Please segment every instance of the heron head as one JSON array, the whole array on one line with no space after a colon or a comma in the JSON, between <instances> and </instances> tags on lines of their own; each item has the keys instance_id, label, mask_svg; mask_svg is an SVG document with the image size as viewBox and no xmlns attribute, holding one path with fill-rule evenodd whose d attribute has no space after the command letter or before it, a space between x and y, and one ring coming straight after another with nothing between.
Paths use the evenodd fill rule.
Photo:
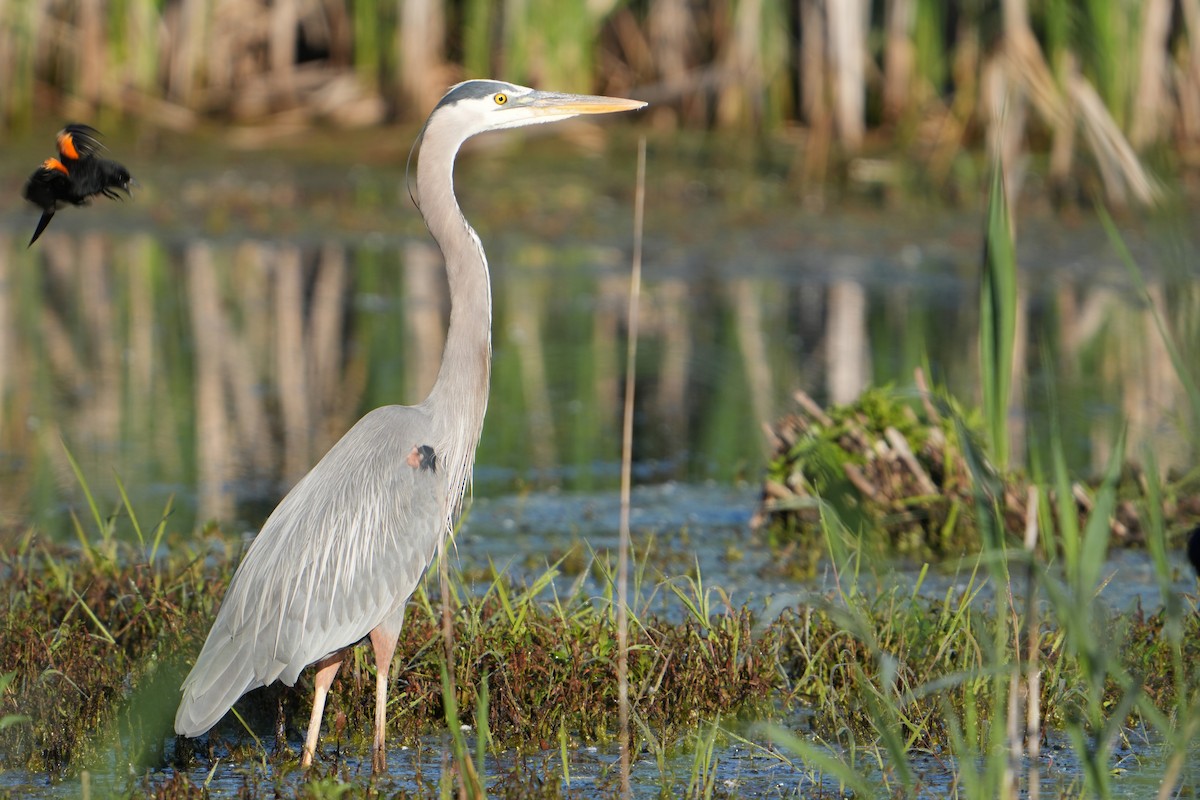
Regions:
<instances>
[{"instance_id":1,"label":"heron head","mask_svg":"<svg viewBox=\"0 0 1200 800\"><path fill-rule=\"evenodd\" d=\"M495 80L470 80L458 84L451 88L435 107L429 119L445 116L453 117L465 138L481 132L556 121L580 115L611 113L639 109L647 104L642 101L600 96L571 94L536 90L531 88Z\"/></svg>"},{"instance_id":2,"label":"heron head","mask_svg":"<svg viewBox=\"0 0 1200 800\"><path fill-rule=\"evenodd\" d=\"M497 80L469 80L453 86L435 106L413 144L409 154L409 163L418 146L436 145L443 158L451 160L461 144L470 137L483 132L557 121L581 115L611 113L638 109L646 106L646 102L621 98L542 91ZM410 188L410 197L420 206Z\"/></svg>"}]
</instances>

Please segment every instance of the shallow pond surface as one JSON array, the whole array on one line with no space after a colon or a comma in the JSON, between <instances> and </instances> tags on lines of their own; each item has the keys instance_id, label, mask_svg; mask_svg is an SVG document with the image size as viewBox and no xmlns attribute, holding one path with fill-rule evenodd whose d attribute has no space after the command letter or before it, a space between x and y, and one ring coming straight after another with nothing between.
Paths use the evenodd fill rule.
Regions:
<instances>
[{"instance_id":1,"label":"shallow pond surface","mask_svg":"<svg viewBox=\"0 0 1200 800\"><path fill-rule=\"evenodd\" d=\"M780 573L778 558L748 525L758 501L758 488L667 483L635 490L631 498L630 522L637 553L646 558L651 576L679 576L698 571L707 585L721 587L735 605L748 604L768 616L788 606L829 599L839 592L838 578L826 561L812 580L799 580ZM526 495L475 499L458 538L457 563L467 574L490 564L530 581L573 547L586 559L591 551L616 553L620 502L615 493L543 492ZM858 591L883 593L895 589L906 595L917 589L923 596L941 600L951 591L956 597L983 584L980 600L992 599L986 568L978 567L977 554L963 554L960 559L940 562L922 576L922 564L912 562L864 563L857 577ZM1163 605L1150 556L1144 549L1113 549L1105 569L1106 582L1095 599L1116 611L1130 610L1139 604L1149 611ZM1171 589L1180 594L1196 591L1196 580L1183 552L1170 552L1175 579ZM669 593L658 593L659 607L649 606L660 613L679 613L680 609L669 601ZM1015 590L1020 592L1021 578L1014 573Z\"/></svg>"},{"instance_id":2,"label":"shallow pond surface","mask_svg":"<svg viewBox=\"0 0 1200 800\"><path fill-rule=\"evenodd\" d=\"M239 152L146 137L108 142L126 153L142 187L132 201L65 210L33 249L24 246L36 215L14 194L0 197L0 535L33 521L50 534L73 539L67 509L83 499L65 452L69 449L103 503L117 505L116 472L143 518L156 518L172 496L176 531L210 519L254 529L282 494L366 409L423 398L438 366L448 303L440 258L403 189L407 135L351 138ZM968 405L978 402L978 286L982 212L846 189L814 203L812 189L788 183L791 150L678 140L651 143L634 456L639 482L757 480L767 444L761 428L791 409L798 388L822 401L850 401L864 386L891 383L910 392L918 365ZM491 496L544 488L590 491L616 487L631 244L634 142L583 128L560 139L487 138L458 165L459 194L490 255L494 318L492 391L476 471L476 495ZM1119 431L1128 429L1130 454L1151 446L1164 470L1194 464L1196 445L1185 429L1188 402L1154 322L1160 316L1186 363L1200 363L1200 261L1190 207L1120 222L1148 284L1148 302L1133 292L1130 276L1096 218L1077 212L1054 215L1033 200L1018 221L1021 280L1012 434L1019 457L1027 440L1046 442L1052 406L1072 468L1082 475L1101 472ZM0 174L18 185L38 147L24 144L0 153Z\"/></svg>"},{"instance_id":3,"label":"shallow pond surface","mask_svg":"<svg viewBox=\"0 0 1200 800\"><path fill-rule=\"evenodd\" d=\"M712 784L717 796L755 798L841 797L838 781L806 769L796 756L774 744L760 731L727 728L717 734L712 760L698 762L693 744L671 749L660 759L645 750L635 759L631 774L633 797L692 796L692 787ZM558 784L572 797L618 797L619 752L614 745L584 746L569 743L565 752L554 742L546 751L522 754L507 752L487 755L485 764L488 786ZM296 792L306 779L303 772L293 767L280 777L260 760L247 763L200 765L185 772L193 783L206 786L211 797L278 796L280 792ZM400 791L426 796L438 795L438 783L451 749L445 738L427 737L419 747L391 747L387 774L373 780L383 796ZM1112 756L1112 797L1133 800L1156 796L1168 756L1154 740L1134 729L1115 747ZM1069 741L1061 733L1049 732L1037 758L1020 761L1018 781L1024 787L1035 781L1043 798L1079 797L1083 784L1082 770ZM939 800L963 789L953 783L954 759L936 754L913 753L909 762L915 789L912 798ZM82 785L77 779L52 782L16 771L0 772L0 790L20 797L79 798ZM370 759L348 750L341 752L331 746L323 749L323 771L339 780L365 784L372 780ZM174 774L168 769L123 778L89 774L89 787L96 797L147 785L151 790ZM864 753L857 767L875 786L897 786L895 774L888 767L886 777L873 757ZM1200 781L1200 746L1179 775L1185 787ZM475 731L463 728L470 744ZM301 742L290 743L296 753Z\"/></svg>"}]
</instances>

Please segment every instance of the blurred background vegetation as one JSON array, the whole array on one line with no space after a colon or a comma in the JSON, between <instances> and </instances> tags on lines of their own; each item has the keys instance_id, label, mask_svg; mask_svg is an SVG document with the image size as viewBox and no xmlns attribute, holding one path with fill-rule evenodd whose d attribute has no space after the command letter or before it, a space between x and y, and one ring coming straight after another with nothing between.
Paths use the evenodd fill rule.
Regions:
<instances>
[{"instance_id":1,"label":"blurred background vegetation","mask_svg":"<svg viewBox=\"0 0 1200 800\"><path fill-rule=\"evenodd\" d=\"M469 77L498 77L539 87L634 96L650 101L654 126L792 133L803 140L801 168L820 177L833 156L857 153L878 143L908 149L938 175L952 168L955 151L991 139L1011 158L1026 148L1046 156L1053 189L1074 192L1071 175L1081 159L1112 200L1149 201L1157 186L1139 163L1138 155L1161 147L1188 157L1200 137L1200 0L502 0L6 0L0 3L0 123L11 133L47 116L99 120L102 126L137 120L181 132L212 122L301 129L314 125L356 127L422 119L450 83Z\"/></svg>"},{"instance_id":2,"label":"blurred background vegetation","mask_svg":"<svg viewBox=\"0 0 1200 800\"><path fill-rule=\"evenodd\" d=\"M502 158L474 160L458 188L497 268L494 395L476 476L496 492L550 485L589 491L613 484L618 424L633 148L620 126L650 128L647 283L637 442L643 479L754 480L767 457L762 430L791 408L798 387L822 403L851 403L866 386L907 385L917 367L968 405L977 405L980 213L990 155L1001 152L1009 202L1027 202L1016 219L1019 267L1010 436L1020 465L1027 439L1043 443L1058 402L1069 468L1087 476L1105 468L1117 428L1128 425L1130 453L1153 447L1165 472L1196 463L1191 406L1155 322L1161 318L1189 365L1200 347L1200 292L1189 186L1200 134L1200 0L381 0L0 0L0 180L13 188L0 197L0 530L50 516L67 525L64 501L78 492L64 442L91 476L112 468L160 508L167 494L193 499L199 519L257 518L293 482L367 407L420 399L440 356L446 304L440 261L406 195L404 164L414 130L450 83L488 75L540 87L636 97L652 102L644 113L545 139L514 138ZM37 213L18 196L21 183L65 120L93 123L141 184L131 204L99 203L59 220L32 250L25 247ZM1135 293L1101 226L1073 207L1101 200L1110 207L1158 203L1156 213L1120 217L1150 286Z\"/></svg>"}]
</instances>

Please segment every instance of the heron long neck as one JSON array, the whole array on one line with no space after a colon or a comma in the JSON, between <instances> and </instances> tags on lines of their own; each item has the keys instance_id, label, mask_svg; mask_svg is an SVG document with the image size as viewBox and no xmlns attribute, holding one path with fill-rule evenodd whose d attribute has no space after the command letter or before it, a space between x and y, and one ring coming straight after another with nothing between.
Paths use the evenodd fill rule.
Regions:
<instances>
[{"instance_id":1,"label":"heron long neck","mask_svg":"<svg viewBox=\"0 0 1200 800\"><path fill-rule=\"evenodd\" d=\"M451 302L450 321L441 365L432 390L422 405L433 415L438 442L433 442L440 466L444 464L448 483L447 525L452 526L470 478L475 451L480 437L488 397L491 356L491 298L489 272L482 246L460 210L453 191L453 163L459 144L456 139L431 136L428 130L418 158L417 187L421 212L445 259Z\"/></svg>"}]
</instances>

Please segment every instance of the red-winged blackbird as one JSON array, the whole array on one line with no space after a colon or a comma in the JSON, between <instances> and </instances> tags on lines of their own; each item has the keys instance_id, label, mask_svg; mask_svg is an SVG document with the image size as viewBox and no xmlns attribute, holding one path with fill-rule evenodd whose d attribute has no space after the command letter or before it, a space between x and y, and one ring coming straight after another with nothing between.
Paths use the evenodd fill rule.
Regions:
<instances>
[{"instance_id":1,"label":"red-winged blackbird","mask_svg":"<svg viewBox=\"0 0 1200 800\"><path fill-rule=\"evenodd\" d=\"M113 199L121 199L115 190L122 190L128 195L132 179L127 169L117 162L99 157L95 154L104 148L97 138L100 134L96 129L84 124L69 124L57 133L58 158L47 159L29 178L23 190L24 197L41 208L43 212L30 242L29 247L39 238L58 208L66 204L79 206L87 204L92 196L100 194Z\"/></svg>"}]
</instances>

